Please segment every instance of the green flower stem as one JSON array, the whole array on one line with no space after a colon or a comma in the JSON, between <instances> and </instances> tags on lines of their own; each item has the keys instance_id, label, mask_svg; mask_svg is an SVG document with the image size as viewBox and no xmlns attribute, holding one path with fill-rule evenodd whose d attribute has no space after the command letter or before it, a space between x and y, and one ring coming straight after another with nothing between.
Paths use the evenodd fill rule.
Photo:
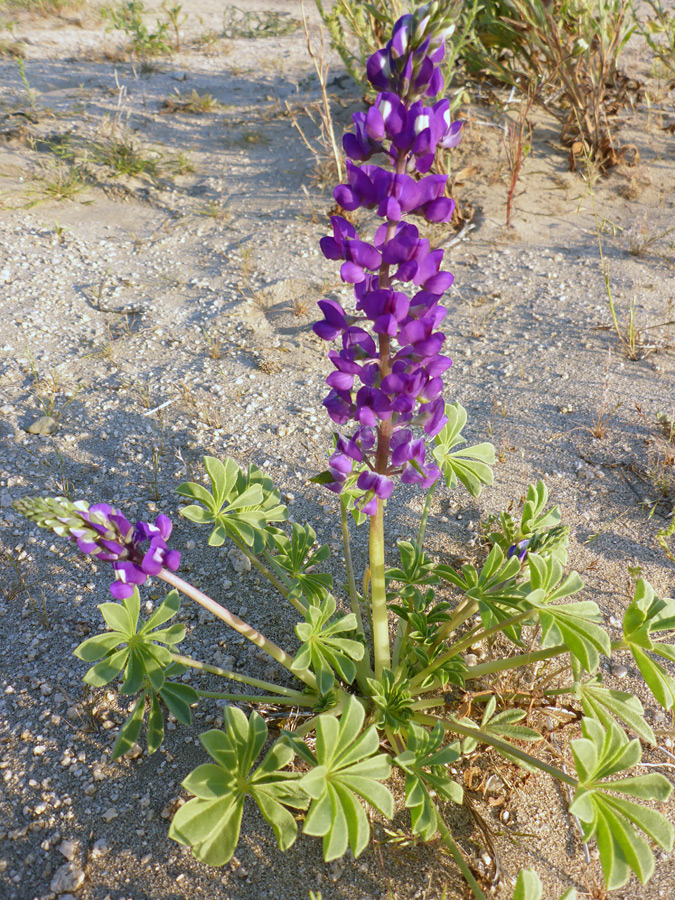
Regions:
<instances>
[{"instance_id":1,"label":"green flower stem","mask_svg":"<svg viewBox=\"0 0 675 900\"><path fill-rule=\"evenodd\" d=\"M369 546L371 578L371 599L372 633L374 656L375 676L377 680L381 680L383 670L390 667L390 656L388 615L386 597L384 549L383 500L377 499L377 512L372 516L370 524Z\"/></svg>"},{"instance_id":2,"label":"green flower stem","mask_svg":"<svg viewBox=\"0 0 675 900\"><path fill-rule=\"evenodd\" d=\"M433 727L439 721L446 730L464 737L472 737L480 743L484 743L493 747L508 757L514 757L541 770L574 788L578 788L578 781L566 773L521 750L517 747L477 728L464 726L452 718L426 716L418 713L415 720Z\"/></svg>"},{"instance_id":3,"label":"green flower stem","mask_svg":"<svg viewBox=\"0 0 675 900\"><path fill-rule=\"evenodd\" d=\"M437 646L450 634L456 630L476 612L478 611L478 602L465 598L455 610L450 620L443 625L439 630L432 644L432 649Z\"/></svg>"},{"instance_id":4,"label":"green flower stem","mask_svg":"<svg viewBox=\"0 0 675 900\"><path fill-rule=\"evenodd\" d=\"M254 568L264 575L286 600L287 599L304 617L304 608L301 603L294 598L289 597L289 590L277 576L259 560L242 541L230 534L231 539L238 548L249 560Z\"/></svg>"},{"instance_id":5,"label":"green flower stem","mask_svg":"<svg viewBox=\"0 0 675 900\"><path fill-rule=\"evenodd\" d=\"M346 504L341 497L340 508L343 546L351 608L357 620L357 630L359 634L364 634L364 629L355 578L352 558L348 522L348 514Z\"/></svg>"},{"instance_id":6,"label":"green flower stem","mask_svg":"<svg viewBox=\"0 0 675 900\"><path fill-rule=\"evenodd\" d=\"M434 805L436 816L436 824L442 839L458 867L462 875L472 890L476 900L488 900L476 881L461 851L452 836L440 814L435 804Z\"/></svg>"},{"instance_id":7,"label":"green flower stem","mask_svg":"<svg viewBox=\"0 0 675 900\"><path fill-rule=\"evenodd\" d=\"M479 678L499 671L503 671L523 666L569 652L569 648L565 644L498 660L494 660L468 668L465 678ZM610 650L615 651L627 648L622 641L613 641Z\"/></svg>"},{"instance_id":8,"label":"green flower stem","mask_svg":"<svg viewBox=\"0 0 675 900\"><path fill-rule=\"evenodd\" d=\"M502 632L506 628L531 617L535 611L529 609L507 619L481 631L473 631L444 653L437 657L427 666L417 674L410 684L410 689L414 690L420 686L426 677L447 661L453 658L472 645L494 634Z\"/></svg>"},{"instance_id":9,"label":"green flower stem","mask_svg":"<svg viewBox=\"0 0 675 900\"><path fill-rule=\"evenodd\" d=\"M230 680L276 693L295 700L299 702L308 698L300 692L289 688L246 676L205 663L180 654L172 653L172 660L177 663L214 674Z\"/></svg>"},{"instance_id":10,"label":"green flower stem","mask_svg":"<svg viewBox=\"0 0 675 900\"><path fill-rule=\"evenodd\" d=\"M438 480L431 485L426 494L425 502L418 532L416 543L416 549L420 552L422 551L426 527L430 512L432 499Z\"/></svg>"},{"instance_id":11,"label":"green flower stem","mask_svg":"<svg viewBox=\"0 0 675 900\"><path fill-rule=\"evenodd\" d=\"M163 567L158 576L163 580L189 597L223 621L229 626L268 654L280 664L290 671L294 659L279 647L245 622L195 587ZM294 675L314 690L318 689L315 676L308 669L293 671Z\"/></svg>"},{"instance_id":12,"label":"green flower stem","mask_svg":"<svg viewBox=\"0 0 675 900\"><path fill-rule=\"evenodd\" d=\"M280 705L312 707L315 701L305 696L301 701L292 698L282 697L275 695L260 695L216 692L197 690L197 694L201 697L215 699L222 699L235 702L266 703Z\"/></svg>"},{"instance_id":13,"label":"green flower stem","mask_svg":"<svg viewBox=\"0 0 675 900\"><path fill-rule=\"evenodd\" d=\"M441 707L446 705L445 701L441 695L426 699L417 699L411 704L411 708L416 711Z\"/></svg>"}]
</instances>

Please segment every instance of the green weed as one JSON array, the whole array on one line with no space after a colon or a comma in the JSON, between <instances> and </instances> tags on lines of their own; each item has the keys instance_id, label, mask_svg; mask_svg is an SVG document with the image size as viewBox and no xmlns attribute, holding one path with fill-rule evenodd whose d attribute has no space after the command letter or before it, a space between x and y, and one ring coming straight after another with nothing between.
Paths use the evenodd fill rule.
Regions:
<instances>
[{"instance_id":1,"label":"green weed","mask_svg":"<svg viewBox=\"0 0 675 900\"><path fill-rule=\"evenodd\" d=\"M33 206L42 201L51 199L59 201L72 199L84 189L87 183L87 177L85 169L78 165L70 165L62 160L55 163L41 166L40 171L36 176L38 199L31 201L28 205Z\"/></svg>"},{"instance_id":2,"label":"green weed","mask_svg":"<svg viewBox=\"0 0 675 900\"><path fill-rule=\"evenodd\" d=\"M103 16L109 20L110 28L124 32L130 40L132 53L138 57L145 67L147 59L170 52L170 48L166 40L170 22L163 22L156 18L155 29L151 30L143 21L145 6L142 0L128 0L117 6L112 6L102 9Z\"/></svg>"},{"instance_id":3,"label":"green weed","mask_svg":"<svg viewBox=\"0 0 675 900\"><path fill-rule=\"evenodd\" d=\"M186 94L182 94L176 89L175 93L166 98L162 103L161 110L169 113L176 112L180 112L198 115L213 112L220 108L219 102L209 93L200 93L194 89Z\"/></svg>"},{"instance_id":4,"label":"green weed","mask_svg":"<svg viewBox=\"0 0 675 900\"><path fill-rule=\"evenodd\" d=\"M253 39L261 37L278 37L293 33L299 29L300 21L293 18L286 12L241 10L235 6L228 5L223 15L223 31L225 37Z\"/></svg>"}]
</instances>

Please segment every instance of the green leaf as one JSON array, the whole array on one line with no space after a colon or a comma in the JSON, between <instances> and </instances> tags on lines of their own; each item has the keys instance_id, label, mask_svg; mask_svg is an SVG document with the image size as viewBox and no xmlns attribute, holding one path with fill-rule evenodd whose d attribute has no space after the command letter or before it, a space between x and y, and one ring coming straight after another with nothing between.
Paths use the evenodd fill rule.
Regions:
<instances>
[{"instance_id":1,"label":"green leaf","mask_svg":"<svg viewBox=\"0 0 675 900\"><path fill-rule=\"evenodd\" d=\"M114 648L119 644L126 641L125 635L120 632L108 632L106 633L97 635L82 642L74 651L74 655L85 662L93 662L105 656Z\"/></svg>"},{"instance_id":2,"label":"green leaf","mask_svg":"<svg viewBox=\"0 0 675 900\"><path fill-rule=\"evenodd\" d=\"M357 857L368 844L370 829L358 797L373 806L389 818L393 815L393 796L380 782L390 774L391 760L388 755L379 753L379 739L374 725L362 732L365 715L362 705L355 698L350 697L340 720L327 713L318 716L316 731L316 755L312 754L301 740L290 734L285 736L301 756L314 767L298 783L313 798L303 829L305 833L323 837L324 859L329 861L343 855L348 845Z\"/></svg>"},{"instance_id":3,"label":"green leaf","mask_svg":"<svg viewBox=\"0 0 675 900\"><path fill-rule=\"evenodd\" d=\"M132 622L126 607L119 603L108 602L100 604L99 608L106 623L115 632L123 633L127 638L134 635L136 631L135 626Z\"/></svg>"},{"instance_id":4,"label":"green leaf","mask_svg":"<svg viewBox=\"0 0 675 900\"><path fill-rule=\"evenodd\" d=\"M153 691L150 709L147 732L147 742L148 752L150 755L157 751L162 744L164 732L164 726L162 713L157 695Z\"/></svg>"},{"instance_id":5,"label":"green leaf","mask_svg":"<svg viewBox=\"0 0 675 900\"><path fill-rule=\"evenodd\" d=\"M215 521L214 514L208 510L196 505L190 505L180 509L180 515L192 522L196 524L209 524Z\"/></svg>"},{"instance_id":6,"label":"green leaf","mask_svg":"<svg viewBox=\"0 0 675 900\"><path fill-rule=\"evenodd\" d=\"M517 878L513 900L540 900L543 889L541 881L538 875L534 869L530 868L528 869L521 869Z\"/></svg>"},{"instance_id":7,"label":"green leaf","mask_svg":"<svg viewBox=\"0 0 675 900\"><path fill-rule=\"evenodd\" d=\"M206 456L204 461L211 483L212 490L210 494L199 485L188 483L179 487L179 493L192 499L199 499L207 509L192 505L181 510L181 515L199 524L215 524L209 540L209 546L220 546L228 535L243 542L258 554L270 543L271 535L267 530L268 523L282 521L288 517L287 509L279 501L279 493L274 487L270 478L255 466L250 466L246 475L232 459L227 459L223 462L214 457Z\"/></svg>"},{"instance_id":8,"label":"green leaf","mask_svg":"<svg viewBox=\"0 0 675 900\"><path fill-rule=\"evenodd\" d=\"M91 667L85 675L83 680L94 687L101 687L108 683L117 676L124 666L129 655L129 648L124 648L110 655L100 662Z\"/></svg>"},{"instance_id":9,"label":"green leaf","mask_svg":"<svg viewBox=\"0 0 675 900\"><path fill-rule=\"evenodd\" d=\"M618 719L630 728L641 738L652 745L656 745L656 739L652 730L643 717L643 707L638 698L629 693L601 687L596 678L578 686L577 691L582 703L583 710L586 715L595 717L607 727L609 722Z\"/></svg>"},{"instance_id":10,"label":"green leaf","mask_svg":"<svg viewBox=\"0 0 675 900\"><path fill-rule=\"evenodd\" d=\"M590 672L594 671L599 663L599 652L611 657L611 642L607 633L600 625L602 618L596 603L589 601L553 605L553 602L575 593L583 587L583 583L576 572L562 579L562 567L557 559L550 557L546 559L532 552L527 556L530 575L529 587L533 589L527 594L527 601L538 614L542 630L541 646L545 648L564 643L583 668Z\"/></svg>"},{"instance_id":11,"label":"green leaf","mask_svg":"<svg viewBox=\"0 0 675 900\"><path fill-rule=\"evenodd\" d=\"M309 525L302 526L293 522L291 539L281 532L272 536L278 551L273 558L273 563L284 577L290 578L298 590L313 604L318 604L332 587L333 581L332 576L326 573L317 573L308 571L329 557L329 548L323 545L314 550L316 534Z\"/></svg>"},{"instance_id":12,"label":"green leaf","mask_svg":"<svg viewBox=\"0 0 675 900\"><path fill-rule=\"evenodd\" d=\"M144 715L145 703L145 693L140 696L128 718L122 726L112 749L111 760L115 761L126 753L138 739Z\"/></svg>"},{"instance_id":13,"label":"green leaf","mask_svg":"<svg viewBox=\"0 0 675 900\"><path fill-rule=\"evenodd\" d=\"M171 591L163 602L145 623L140 620L140 597L136 588L132 596L124 600L122 604L110 603L102 604L100 608L106 622L119 626L119 630L90 638L77 648L76 655L87 661L101 659L85 675L85 682L97 687L107 684L123 670L124 679L119 691L124 695L132 695L141 691L144 698L150 688L151 699L147 738L149 753L153 752L160 746L164 733L162 713L158 694L180 721L190 724L189 704L198 699L195 691L187 686L165 683L166 672L174 668L170 652L165 645L174 645L182 640L185 634L185 626L177 622L165 628L157 628L170 620L178 611L180 604L177 591ZM136 709L136 718L132 718L127 724L135 742L140 730L144 714L142 704ZM120 644L127 644L119 650L114 649Z\"/></svg>"},{"instance_id":14,"label":"green leaf","mask_svg":"<svg viewBox=\"0 0 675 900\"><path fill-rule=\"evenodd\" d=\"M499 530L488 531L488 540L494 545L498 545L506 553L513 547L524 548L528 553L535 552L546 558L554 557L562 564L566 564L569 527L559 525L561 518L558 506L547 510L548 491L544 482L540 481L536 484L529 485L520 520L518 525L508 512L503 512L497 517L490 517L489 526L499 525Z\"/></svg>"},{"instance_id":15,"label":"green leaf","mask_svg":"<svg viewBox=\"0 0 675 900\"><path fill-rule=\"evenodd\" d=\"M407 749L393 760L405 773L406 807L410 809L412 831L426 842L432 838L437 829L437 815L431 792L435 792L439 796L460 805L463 800L463 788L448 776L446 766L457 760L461 754L457 742L443 747L444 731L439 722L430 733L413 722L409 724Z\"/></svg>"},{"instance_id":16,"label":"green leaf","mask_svg":"<svg viewBox=\"0 0 675 900\"><path fill-rule=\"evenodd\" d=\"M171 590L163 602L154 612L142 627L140 633L144 634L157 628L173 617L180 610L180 598L177 590ZM155 636L155 640L159 639Z\"/></svg>"},{"instance_id":17,"label":"green leaf","mask_svg":"<svg viewBox=\"0 0 675 900\"><path fill-rule=\"evenodd\" d=\"M607 887L611 889L619 887L626 883L632 870L643 883L652 875L654 862L648 842L635 832L637 827L667 850L673 845L673 828L665 817L656 811L613 794L622 794L648 800L666 801L671 794L672 786L665 777L656 773L640 776L627 777L610 781L606 779L619 771L638 764L641 753L639 740L629 741L619 727L610 720L606 727L596 719L583 719L582 724L582 738L570 743L579 779L579 785L569 809L582 822L584 841L595 835Z\"/></svg>"},{"instance_id":18,"label":"green leaf","mask_svg":"<svg viewBox=\"0 0 675 900\"><path fill-rule=\"evenodd\" d=\"M190 706L194 703L198 702L199 696L195 690L187 684L166 681L159 692L162 699L170 711L181 724L187 725L191 725L191 713Z\"/></svg>"},{"instance_id":19,"label":"green leaf","mask_svg":"<svg viewBox=\"0 0 675 900\"><path fill-rule=\"evenodd\" d=\"M179 810L173 820L169 834L177 842L192 846L195 857L211 865L223 865L231 859L237 846L245 797L254 799L266 821L270 824L280 847L285 850L294 842L297 832L295 817L284 807L305 808L308 802L307 794L301 790L297 776L282 770L292 759L293 751L285 740L274 745L256 770L251 769L267 738L267 726L256 712L247 720L242 710L229 706L224 712L223 731L213 730L201 735L199 740L216 763L199 766L184 780L183 786L196 796Z\"/></svg>"},{"instance_id":20,"label":"green leaf","mask_svg":"<svg viewBox=\"0 0 675 900\"><path fill-rule=\"evenodd\" d=\"M341 635L356 631L357 622L354 614L349 614L332 621L331 618L336 609L336 601L332 595L328 594L323 597L319 606L309 605L305 611L305 622L296 625L295 631L302 644L290 668L296 672L310 667L319 681L320 690L323 694L332 688L334 670L342 680L351 683L357 674L354 662L363 659L365 649L363 643Z\"/></svg>"},{"instance_id":21,"label":"green leaf","mask_svg":"<svg viewBox=\"0 0 675 900\"><path fill-rule=\"evenodd\" d=\"M473 497L478 497L484 485L493 483L492 467L495 461L494 446L489 443L484 443L460 450L453 451L454 447L467 441L460 432L466 423L467 415L465 410L459 403L454 404L446 404L445 411L448 421L442 430L435 438L436 445L432 453L442 470L447 486L453 489L460 481Z\"/></svg>"},{"instance_id":22,"label":"green leaf","mask_svg":"<svg viewBox=\"0 0 675 900\"><path fill-rule=\"evenodd\" d=\"M197 500L210 510L213 502L213 498L210 492L203 486L197 483L189 482L180 485L176 490L176 493L189 499Z\"/></svg>"},{"instance_id":23,"label":"green leaf","mask_svg":"<svg viewBox=\"0 0 675 900\"><path fill-rule=\"evenodd\" d=\"M130 651L125 671L125 678L120 690L122 694L129 695L137 693L143 686L145 676L144 655L136 649Z\"/></svg>"},{"instance_id":24,"label":"green leaf","mask_svg":"<svg viewBox=\"0 0 675 900\"><path fill-rule=\"evenodd\" d=\"M639 578L636 584L633 600L624 614L623 629L623 638L631 653L646 683L659 703L666 709L675 709L675 679L666 670L663 665L652 657L648 651L671 661L675 656L675 646L653 640L653 635L663 630L669 630L672 613L675 608L672 600L664 600L656 596L652 587L646 580Z\"/></svg>"}]
</instances>

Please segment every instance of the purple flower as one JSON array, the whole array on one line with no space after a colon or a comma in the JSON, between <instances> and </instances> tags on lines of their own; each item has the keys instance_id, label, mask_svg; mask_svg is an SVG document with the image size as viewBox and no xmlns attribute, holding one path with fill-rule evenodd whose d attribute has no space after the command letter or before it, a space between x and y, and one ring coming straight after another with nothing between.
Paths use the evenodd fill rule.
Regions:
<instances>
[{"instance_id":1,"label":"purple flower","mask_svg":"<svg viewBox=\"0 0 675 900\"><path fill-rule=\"evenodd\" d=\"M180 564L180 552L168 549L167 542L172 530L172 523L166 515L160 514L153 524L141 521L132 526L123 514L105 503L90 505L83 501L72 502L63 497L27 499L17 502L16 508L41 527L45 527L77 543L80 550L112 565L117 577L110 589L114 597L121 600L132 595L134 585L144 584L148 577L159 574L164 567L175 572Z\"/></svg>"},{"instance_id":2,"label":"purple flower","mask_svg":"<svg viewBox=\"0 0 675 900\"><path fill-rule=\"evenodd\" d=\"M335 300L325 299L317 302L325 317L324 322L318 322L313 325L314 332L321 338L325 340L332 340L340 334L347 328L349 323L344 310L340 304Z\"/></svg>"},{"instance_id":3,"label":"purple flower","mask_svg":"<svg viewBox=\"0 0 675 900\"><path fill-rule=\"evenodd\" d=\"M522 562L526 558L530 542L530 539L524 539L510 547L507 551L507 559L516 556Z\"/></svg>"}]
</instances>

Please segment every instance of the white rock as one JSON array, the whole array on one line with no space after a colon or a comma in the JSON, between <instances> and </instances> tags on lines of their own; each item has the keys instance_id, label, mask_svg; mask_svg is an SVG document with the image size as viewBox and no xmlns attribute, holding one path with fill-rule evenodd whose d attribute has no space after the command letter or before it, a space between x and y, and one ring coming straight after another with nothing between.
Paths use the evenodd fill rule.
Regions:
<instances>
[{"instance_id":1,"label":"white rock","mask_svg":"<svg viewBox=\"0 0 675 900\"><path fill-rule=\"evenodd\" d=\"M251 567L251 560L246 556L236 547L232 547L227 553L233 568L237 574L242 574L250 571Z\"/></svg>"},{"instance_id":2,"label":"white rock","mask_svg":"<svg viewBox=\"0 0 675 900\"><path fill-rule=\"evenodd\" d=\"M78 845L75 841L65 840L58 846L58 851L69 861L73 861L78 851Z\"/></svg>"},{"instance_id":3,"label":"white rock","mask_svg":"<svg viewBox=\"0 0 675 900\"><path fill-rule=\"evenodd\" d=\"M57 894L66 894L78 890L82 885L85 878L85 874L78 864L71 861L60 867L55 873L50 884L50 890Z\"/></svg>"}]
</instances>

